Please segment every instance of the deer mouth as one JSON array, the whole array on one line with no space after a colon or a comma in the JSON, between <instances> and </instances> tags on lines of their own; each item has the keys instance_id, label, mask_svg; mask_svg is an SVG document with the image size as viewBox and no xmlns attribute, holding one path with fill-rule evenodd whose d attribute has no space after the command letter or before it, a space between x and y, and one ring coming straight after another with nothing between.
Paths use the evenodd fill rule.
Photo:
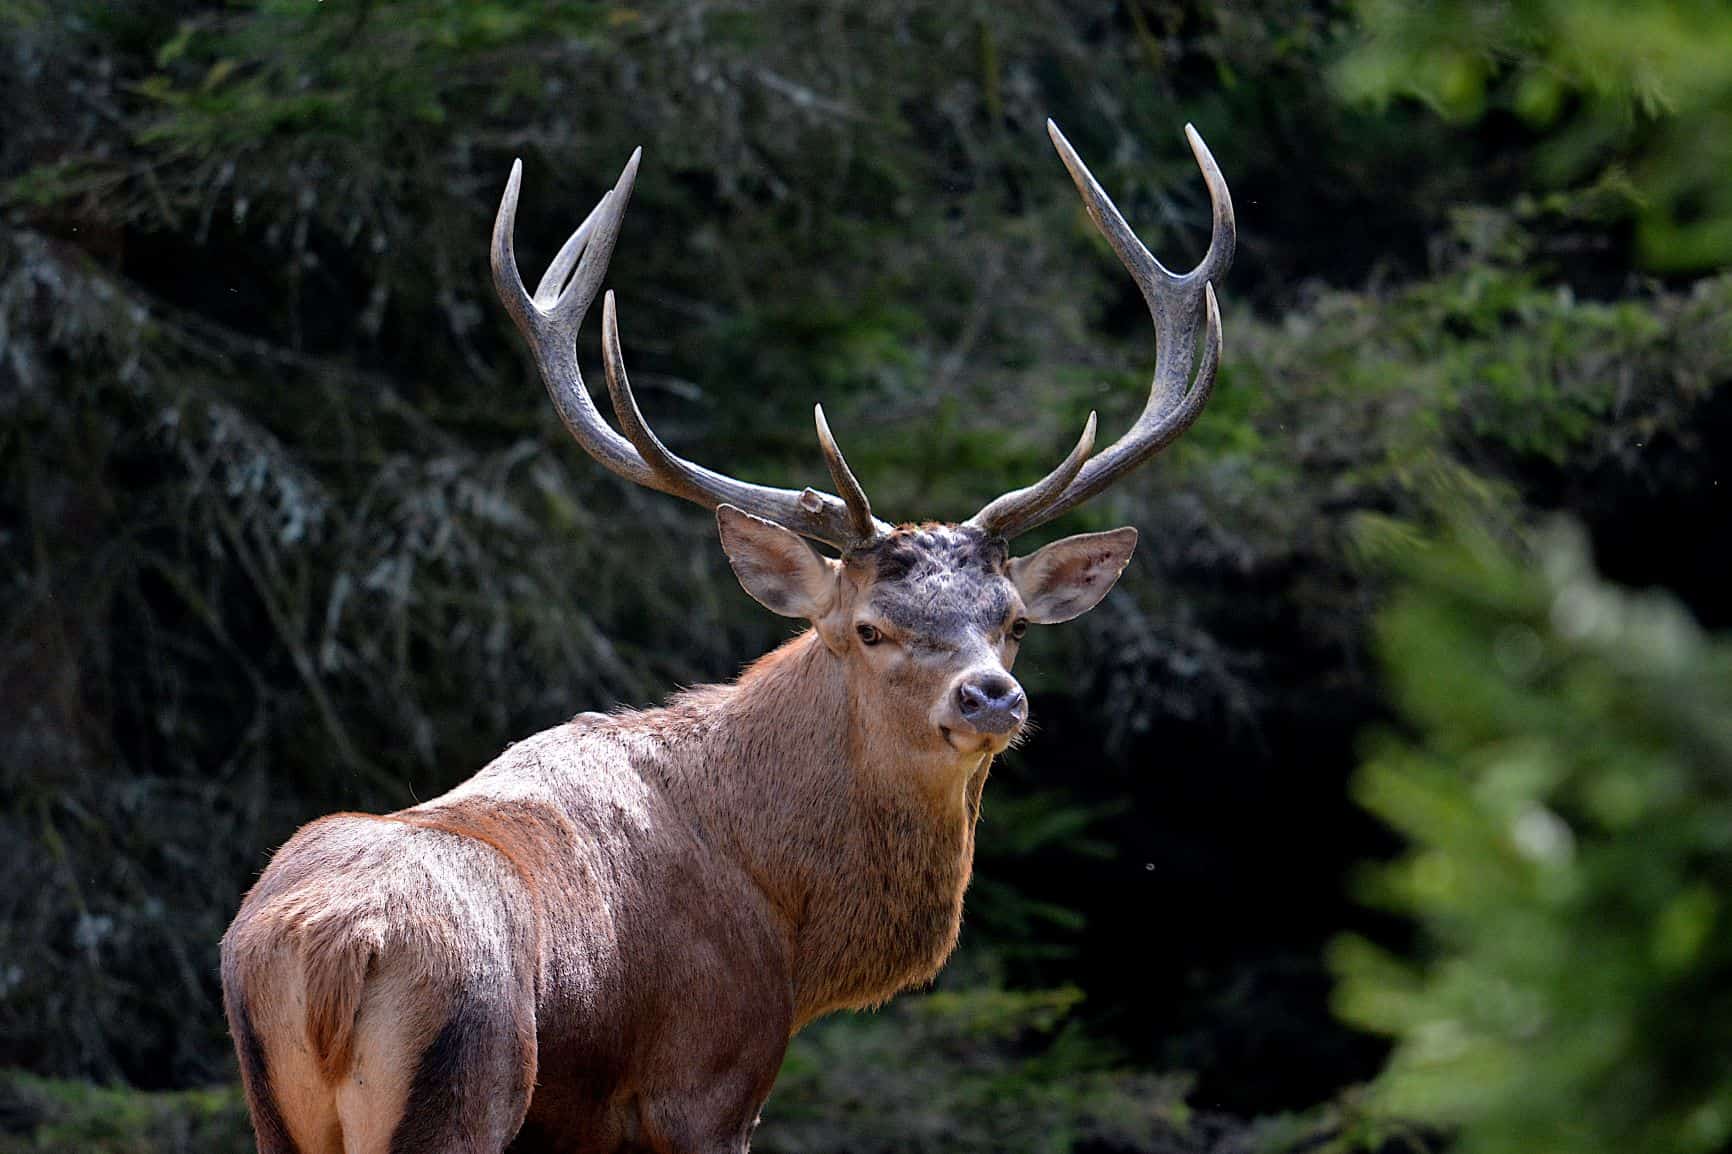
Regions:
<instances>
[{"instance_id":1,"label":"deer mouth","mask_svg":"<svg viewBox=\"0 0 1732 1154\"><path fill-rule=\"evenodd\" d=\"M990 734L972 730L960 731L946 725L939 725L940 731L946 743L956 752L971 756L983 754L998 754L1008 747L1015 736L1016 730L1001 734Z\"/></svg>"}]
</instances>

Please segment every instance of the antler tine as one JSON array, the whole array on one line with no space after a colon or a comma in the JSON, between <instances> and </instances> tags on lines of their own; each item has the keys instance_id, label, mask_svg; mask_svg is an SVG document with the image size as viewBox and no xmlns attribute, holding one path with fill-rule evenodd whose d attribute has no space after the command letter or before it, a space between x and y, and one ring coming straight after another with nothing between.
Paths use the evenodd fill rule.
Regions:
<instances>
[{"instance_id":1,"label":"antler tine","mask_svg":"<svg viewBox=\"0 0 1732 1154\"><path fill-rule=\"evenodd\" d=\"M1205 180L1211 203L1212 224L1210 244L1198 266L1187 275L1187 279L1212 283L1225 276L1231 265L1236 251L1236 222L1228 186L1211 152L1194 126L1188 122L1185 127L1186 137Z\"/></svg>"},{"instance_id":2,"label":"antler tine","mask_svg":"<svg viewBox=\"0 0 1732 1154\"><path fill-rule=\"evenodd\" d=\"M576 354L576 338L613 250L642 151L635 150L614 189L604 195L585 221L562 248L532 297L524 287L514 249L515 221L522 179L522 160L515 160L496 218L491 247L491 264L496 291L530 346L553 404L567 430L591 456L612 472L636 484L662 489L659 479L630 444L603 421L583 381ZM574 258L580 256L574 276L562 284Z\"/></svg>"},{"instance_id":3,"label":"antler tine","mask_svg":"<svg viewBox=\"0 0 1732 1154\"><path fill-rule=\"evenodd\" d=\"M613 190L606 192L582 223L566 241L544 273L533 295L534 304L545 310L551 307L567 284L571 273L586 250L587 243L595 227L614 196Z\"/></svg>"},{"instance_id":4,"label":"antler tine","mask_svg":"<svg viewBox=\"0 0 1732 1154\"><path fill-rule=\"evenodd\" d=\"M514 250L515 219L522 179L522 163L520 158L514 160L505 190L498 208L491 240L490 261L496 290L514 318L527 300L527 293L522 282Z\"/></svg>"},{"instance_id":5,"label":"antler tine","mask_svg":"<svg viewBox=\"0 0 1732 1154\"><path fill-rule=\"evenodd\" d=\"M1180 275L1168 270L1146 248L1054 123L1048 120L1048 132L1093 221L1138 286L1147 303L1157 336L1156 368L1143 411L1126 435L1083 463L1066 485L1045 502L1017 501L1007 514L992 516L996 532L1008 538L1053 519L1100 492L1170 444L1197 419L1212 392L1221 348L1220 320L1213 285L1229 268L1236 244L1236 228L1229 190L1210 151L1192 125L1186 125L1186 136L1212 199L1212 228L1209 249L1196 267ZM982 519L1015 493L990 503L975 519ZM1205 328L1200 360L1197 352L1198 322Z\"/></svg>"},{"instance_id":6,"label":"antler tine","mask_svg":"<svg viewBox=\"0 0 1732 1154\"><path fill-rule=\"evenodd\" d=\"M891 528L873 517L863 491L837 450L820 413L820 439L833 474L847 501L811 488L799 491L746 483L691 462L668 450L644 420L627 377L620 343L614 294L610 291L604 296L603 319L604 370L614 411L624 433L660 480L654 487L714 509L723 502L776 522L800 534L847 550L869 544Z\"/></svg>"},{"instance_id":7,"label":"antler tine","mask_svg":"<svg viewBox=\"0 0 1732 1154\"><path fill-rule=\"evenodd\" d=\"M968 524L995 535L1006 535L1003 526L1014 526L1026 518L1036 514L1060 495L1077 475L1092 452L1097 428L1097 414L1091 410L1080 439L1064 460L1048 475L1034 484L1005 494L995 499L969 520Z\"/></svg>"},{"instance_id":8,"label":"antler tine","mask_svg":"<svg viewBox=\"0 0 1732 1154\"><path fill-rule=\"evenodd\" d=\"M814 411L816 430L827 467L839 493L849 512L851 527L857 538L868 541L878 536L878 524L872 513L867 495L847 463L836 442L828 424L821 404L815 404Z\"/></svg>"}]
</instances>

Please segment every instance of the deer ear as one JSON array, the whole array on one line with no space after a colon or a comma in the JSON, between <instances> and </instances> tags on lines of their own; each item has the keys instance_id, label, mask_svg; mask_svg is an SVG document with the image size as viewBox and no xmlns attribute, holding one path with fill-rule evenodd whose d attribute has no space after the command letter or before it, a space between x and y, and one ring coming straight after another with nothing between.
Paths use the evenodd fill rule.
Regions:
<instances>
[{"instance_id":1,"label":"deer ear","mask_svg":"<svg viewBox=\"0 0 1732 1154\"><path fill-rule=\"evenodd\" d=\"M1131 557L1137 541L1137 530L1127 527L1105 532L1072 536L1052 543L1028 556L1011 560L1008 574L1023 600L1028 620L1041 625L1069 621L1094 607L1113 587Z\"/></svg>"},{"instance_id":2,"label":"deer ear","mask_svg":"<svg viewBox=\"0 0 1732 1154\"><path fill-rule=\"evenodd\" d=\"M723 503L716 510L722 546L741 585L755 599L776 614L812 620L822 616L831 608L836 592L836 563L819 555L803 539L785 527Z\"/></svg>"}]
</instances>

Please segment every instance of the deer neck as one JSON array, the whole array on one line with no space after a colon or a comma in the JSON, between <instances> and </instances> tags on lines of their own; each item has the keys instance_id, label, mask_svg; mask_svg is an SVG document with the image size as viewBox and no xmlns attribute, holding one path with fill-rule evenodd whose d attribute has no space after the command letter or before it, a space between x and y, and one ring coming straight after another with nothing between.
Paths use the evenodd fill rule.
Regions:
<instances>
[{"instance_id":1,"label":"deer neck","mask_svg":"<svg viewBox=\"0 0 1732 1154\"><path fill-rule=\"evenodd\" d=\"M936 973L954 945L972 862L974 824L989 757L964 766L929 766L911 752L874 738L848 688L842 663L809 631L760 659L733 685L708 687L681 696L664 712L685 734L665 746L664 787L757 884L782 923L793 963L797 1019L802 1023L830 1009L875 1003Z\"/></svg>"}]
</instances>

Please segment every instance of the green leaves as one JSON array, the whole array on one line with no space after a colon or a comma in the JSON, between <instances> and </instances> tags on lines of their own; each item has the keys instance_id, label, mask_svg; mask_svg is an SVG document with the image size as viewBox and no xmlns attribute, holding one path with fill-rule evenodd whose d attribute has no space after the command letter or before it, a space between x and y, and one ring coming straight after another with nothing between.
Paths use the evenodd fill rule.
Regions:
<instances>
[{"instance_id":1,"label":"green leaves","mask_svg":"<svg viewBox=\"0 0 1732 1154\"><path fill-rule=\"evenodd\" d=\"M879 1015L838 1017L819 1024L794 1040L752 1148L769 1154L910 1154L1016 1150L1039 1154L1059 1154L1078 1149L1202 1151L1205 1140L1188 1141L1187 1079L1115 1071L1113 1051L1089 1040L1076 1017L1082 994L1072 987L1017 992L989 984L903 997Z\"/></svg>"},{"instance_id":2,"label":"green leaves","mask_svg":"<svg viewBox=\"0 0 1732 1154\"><path fill-rule=\"evenodd\" d=\"M1419 949L1400 957L1359 938L1340 939L1332 949L1339 1012L1351 1022L1393 1036L1397 1047L1372 1096L1381 1112L1458 1128L1463 1154L1550 1150L1691 1154L1719 1150L1732 1132L1732 946L1722 902L1732 876L1732 645L1704 636L1667 598L1622 592L1594 576L1581 540L1559 529L1532 550L1510 553L1482 533L1464 529L1404 565L1405 585L1380 627L1383 654L1410 732L1382 739L1355 780L1356 799L1401 832L1409 846L1397 860L1365 872L1360 890L1368 900L1415 919L1423 934Z\"/></svg>"},{"instance_id":3,"label":"green leaves","mask_svg":"<svg viewBox=\"0 0 1732 1154\"><path fill-rule=\"evenodd\" d=\"M1448 119L1469 124L1501 110L1512 112L1545 140L1540 155L1554 182L1577 183L1614 168L1627 168L1646 199L1635 212L1643 253L1652 268L1699 271L1732 261L1732 189L1725 179L1732 157L1725 131L1732 117L1732 10L1713 0L1427 0L1421 3L1360 0L1351 49L1337 65L1336 84L1347 99L1385 103L1396 97L1418 98Z\"/></svg>"}]
</instances>

